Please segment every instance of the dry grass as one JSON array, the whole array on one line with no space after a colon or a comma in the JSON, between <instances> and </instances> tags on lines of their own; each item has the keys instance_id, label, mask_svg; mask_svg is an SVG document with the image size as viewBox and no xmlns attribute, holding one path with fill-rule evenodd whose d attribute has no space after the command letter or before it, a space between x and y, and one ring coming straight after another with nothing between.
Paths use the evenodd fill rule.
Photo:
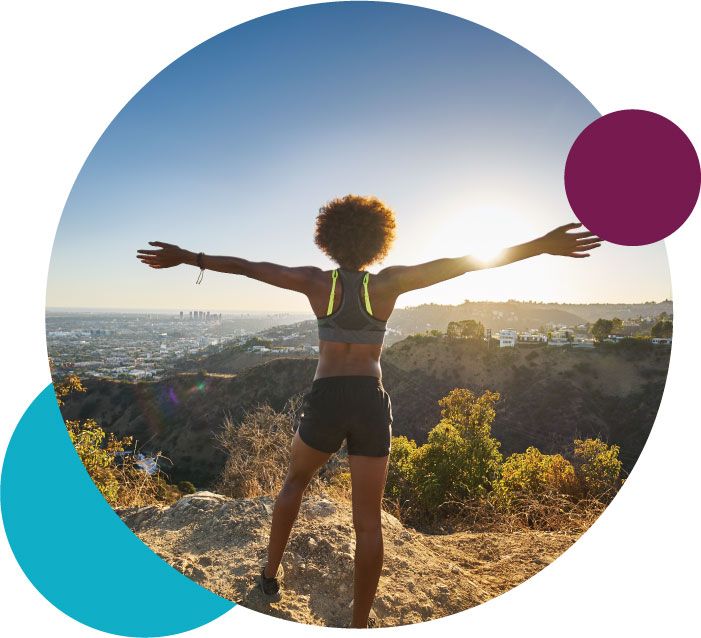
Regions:
<instances>
[{"instance_id":1,"label":"dry grass","mask_svg":"<svg viewBox=\"0 0 701 638\"><path fill-rule=\"evenodd\" d=\"M123 459L122 464L112 469L113 476L117 480L119 487L116 500L112 505L116 508L138 507L155 504L172 504L183 496L182 492L174 485L168 483L167 476L159 469L155 474L151 475L136 466L132 457L128 456ZM161 459L170 460L158 452L154 457L158 464Z\"/></svg>"},{"instance_id":2,"label":"dry grass","mask_svg":"<svg viewBox=\"0 0 701 638\"><path fill-rule=\"evenodd\" d=\"M499 506L495 499L491 497L464 502L445 502L429 513L420 510L409 502L400 503L387 498L383 499L383 509L397 518L404 524L429 533L449 533L466 531L512 532L522 530L554 531L579 534L589 528L605 508L607 499L580 498L552 492L546 494L518 496L507 509ZM282 412L275 411L265 403L247 412L238 424L227 415L222 431L215 438L227 455L227 460L218 481L213 487L215 491L232 498L275 497L282 486L289 466L290 449L301 407L300 395L290 400ZM333 456L312 481L306 495L325 495L337 501L348 502L352 500L351 478L346 456L342 453Z\"/></svg>"},{"instance_id":3,"label":"dry grass","mask_svg":"<svg viewBox=\"0 0 701 638\"><path fill-rule=\"evenodd\" d=\"M289 465L291 444L298 420L301 407L301 395L295 395L288 402L282 412L278 412L266 404L261 404L245 413L240 423L235 423L229 414L225 417L223 428L215 437L217 443L227 455L227 460L218 480L212 489L231 498L251 498L266 495L275 495L282 487ZM322 480L318 474L310 486L310 490L318 489Z\"/></svg>"},{"instance_id":4,"label":"dry grass","mask_svg":"<svg viewBox=\"0 0 701 638\"><path fill-rule=\"evenodd\" d=\"M501 507L491 497L464 502L444 502L429 515L425 512L416 510L410 503L399 503L385 498L383 505L384 509L399 519L402 523L430 533L451 533L463 531L513 532L521 530L555 531L573 533L581 533L587 530L605 509L606 504L597 499L574 499L569 496L552 493L536 496L523 496L513 502L508 509Z\"/></svg>"}]
</instances>

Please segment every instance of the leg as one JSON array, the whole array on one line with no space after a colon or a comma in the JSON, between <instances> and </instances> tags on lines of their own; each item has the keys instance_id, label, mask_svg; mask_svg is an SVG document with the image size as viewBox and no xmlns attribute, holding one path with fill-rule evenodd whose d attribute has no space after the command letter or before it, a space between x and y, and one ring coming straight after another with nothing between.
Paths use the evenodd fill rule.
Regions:
<instances>
[{"instance_id":1,"label":"leg","mask_svg":"<svg viewBox=\"0 0 701 638\"><path fill-rule=\"evenodd\" d=\"M371 608L374 600L383 562L383 543L381 521L381 505L387 474L388 456L378 457L355 455L348 455L351 472L353 512L353 520L356 537L353 616L351 626L357 628L366 628Z\"/></svg>"},{"instance_id":2,"label":"leg","mask_svg":"<svg viewBox=\"0 0 701 638\"><path fill-rule=\"evenodd\" d=\"M305 444L296 431L292 444L290 467L283 486L275 502L273 513L271 530L268 548L268 558L264 573L266 577L272 578L277 572L280 563L294 522L298 514L304 491L316 472L329 458L331 454L317 450Z\"/></svg>"}]
</instances>

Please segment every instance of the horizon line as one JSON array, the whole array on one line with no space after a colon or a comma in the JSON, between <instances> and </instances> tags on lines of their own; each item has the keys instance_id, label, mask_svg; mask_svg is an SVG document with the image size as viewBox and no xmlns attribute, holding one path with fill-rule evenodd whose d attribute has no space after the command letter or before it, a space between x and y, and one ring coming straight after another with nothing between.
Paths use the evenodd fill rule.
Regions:
<instances>
[{"instance_id":1,"label":"horizon line","mask_svg":"<svg viewBox=\"0 0 701 638\"><path fill-rule=\"evenodd\" d=\"M474 300L466 299L462 302L453 304L430 302L408 306L397 306L394 310L404 310L423 306L432 305L451 307L456 307L468 303L481 303L502 304L513 303L570 306L605 305L655 305L663 303L674 303L670 297L661 300L627 301L562 302L535 300L519 300L515 299L503 300ZM202 309L198 308L186 309L174 308L115 307L111 306L46 306L45 311L104 312L127 312L131 313L148 312L164 312L177 314L181 312L188 312ZM255 309L211 309L205 311L217 313L274 315L278 314L297 315L313 315L311 309L307 311L284 309L267 310Z\"/></svg>"}]
</instances>

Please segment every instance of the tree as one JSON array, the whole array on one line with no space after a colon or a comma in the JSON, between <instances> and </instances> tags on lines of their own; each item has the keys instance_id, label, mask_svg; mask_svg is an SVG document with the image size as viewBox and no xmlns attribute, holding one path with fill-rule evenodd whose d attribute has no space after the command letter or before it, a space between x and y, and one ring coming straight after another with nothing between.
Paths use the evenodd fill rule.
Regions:
<instances>
[{"instance_id":1,"label":"tree","mask_svg":"<svg viewBox=\"0 0 701 638\"><path fill-rule=\"evenodd\" d=\"M427 443L419 447L413 455L413 484L420 503L427 508L435 508L447 501L463 501L484 496L491 488L491 483L497 479L502 458L499 441L491 435L491 426L496 414L494 406L500 394L487 390L479 398L466 388L456 388L439 401L442 419L430 432Z\"/></svg>"},{"instance_id":2,"label":"tree","mask_svg":"<svg viewBox=\"0 0 701 638\"><path fill-rule=\"evenodd\" d=\"M449 322L446 333L448 337L454 338L458 337L474 339L483 339L485 330L482 323L471 319L454 322Z\"/></svg>"},{"instance_id":3,"label":"tree","mask_svg":"<svg viewBox=\"0 0 701 638\"><path fill-rule=\"evenodd\" d=\"M598 318L591 328L591 333L598 342L602 342L609 334L612 334L613 322L614 321L601 318Z\"/></svg>"},{"instance_id":4,"label":"tree","mask_svg":"<svg viewBox=\"0 0 701 638\"><path fill-rule=\"evenodd\" d=\"M651 336L655 338L671 338L673 330L673 322L671 321L662 319L653 326L651 330Z\"/></svg>"}]
</instances>

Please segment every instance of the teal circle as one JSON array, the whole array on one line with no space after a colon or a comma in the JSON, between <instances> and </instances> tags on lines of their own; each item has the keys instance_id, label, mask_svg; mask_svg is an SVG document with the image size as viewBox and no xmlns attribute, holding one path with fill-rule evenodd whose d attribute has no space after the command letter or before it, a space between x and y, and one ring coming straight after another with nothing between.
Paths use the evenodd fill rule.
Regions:
<instances>
[{"instance_id":1,"label":"teal circle","mask_svg":"<svg viewBox=\"0 0 701 638\"><path fill-rule=\"evenodd\" d=\"M57 608L82 623L99 630L123 636L165 636L200 627L230 610L236 604L210 592L171 567L142 542L121 520L98 491L78 457L68 435L56 398L53 384L49 384L30 405L20 421L9 443L2 469L0 488L0 502L5 530L13 553L27 577L42 595Z\"/></svg>"}]
</instances>

